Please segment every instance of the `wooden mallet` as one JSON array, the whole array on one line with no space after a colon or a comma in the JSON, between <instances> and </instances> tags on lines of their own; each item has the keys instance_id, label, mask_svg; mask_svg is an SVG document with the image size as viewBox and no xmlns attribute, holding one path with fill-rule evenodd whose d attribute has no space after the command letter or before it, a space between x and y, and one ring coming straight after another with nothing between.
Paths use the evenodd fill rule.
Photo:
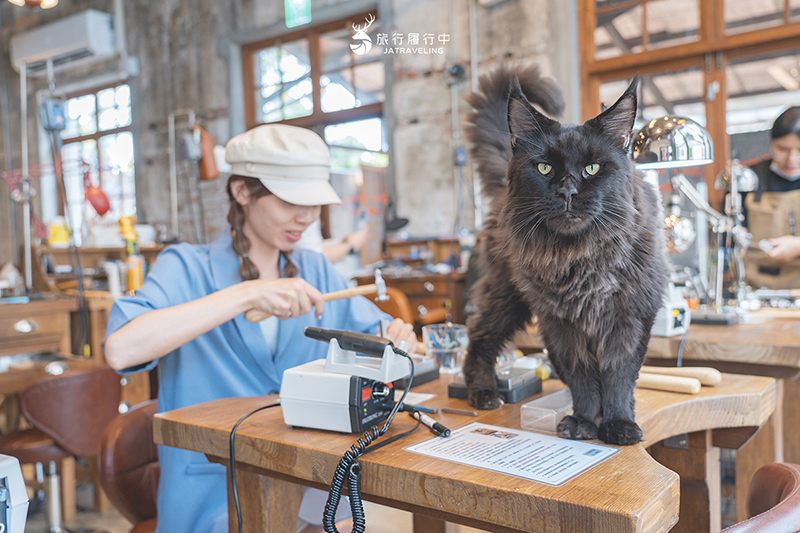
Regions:
<instances>
[{"instance_id":1,"label":"wooden mallet","mask_svg":"<svg viewBox=\"0 0 800 533\"><path fill-rule=\"evenodd\" d=\"M369 294L375 292L378 294L374 301L380 302L388 300L389 298L386 292L386 286L381 274L380 269L375 269L375 283L327 293L323 294L323 300L327 301L350 298L355 296ZM273 314L254 309L250 309L245 313L245 317L251 322L259 322L271 316Z\"/></svg>"}]
</instances>

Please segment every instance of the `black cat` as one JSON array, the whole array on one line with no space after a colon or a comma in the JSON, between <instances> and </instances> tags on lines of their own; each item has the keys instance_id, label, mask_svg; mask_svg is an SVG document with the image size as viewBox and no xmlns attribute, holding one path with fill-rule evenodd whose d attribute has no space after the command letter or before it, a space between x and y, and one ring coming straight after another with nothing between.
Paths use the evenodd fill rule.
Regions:
<instances>
[{"instance_id":1,"label":"black cat","mask_svg":"<svg viewBox=\"0 0 800 533\"><path fill-rule=\"evenodd\" d=\"M558 435L574 439L599 439L612 444L633 444L643 439L641 430L634 420L634 390L656 312L661 306L669 271L660 223L660 209L656 192L634 168L627 154L637 109L637 76L615 104L582 125L562 124L535 110L526 95L540 103L540 79L523 68L521 77L505 66L480 80L481 94L471 95L472 112L468 132L485 191L493 195L493 213L485 230L485 270L471 297L477 312L468 320L470 343L464 369L471 404L480 409L495 409L503 403L496 389L495 360L503 346L535 317L557 376L567 384L573 396L573 413L558 424Z\"/></svg>"}]
</instances>

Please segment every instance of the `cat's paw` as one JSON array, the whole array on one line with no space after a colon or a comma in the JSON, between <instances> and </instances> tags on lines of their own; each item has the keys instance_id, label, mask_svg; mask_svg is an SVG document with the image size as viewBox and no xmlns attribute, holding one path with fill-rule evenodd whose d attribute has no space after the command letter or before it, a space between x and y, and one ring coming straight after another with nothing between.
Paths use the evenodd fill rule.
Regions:
<instances>
[{"instance_id":1,"label":"cat's paw","mask_svg":"<svg viewBox=\"0 0 800 533\"><path fill-rule=\"evenodd\" d=\"M596 424L592 422L575 416L570 415L564 417L559 423L557 427L557 432L560 437L576 440L587 440L596 439L598 434L598 429Z\"/></svg>"},{"instance_id":2,"label":"cat's paw","mask_svg":"<svg viewBox=\"0 0 800 533\"><path fill-rule=\"evenodd\" d=\"M599 439L608 444L623 445L629 445L637 443L641 441L643 437L642 431L636 423L630 420L620 419L609 420L601 423L598 433Z\"/></svg>"},{"instance_id":3,"label":"cat's paw","mask_svg":"<svg viewBox=\"0 0 800 533\"><path fill-rule=\"evenodd\" d=\"M504 403L502 396L494 390L486 389L480 389L469 392L469 401L472 406L480 410L492 410L501 407Z\"/></svg>"}]
</instances>

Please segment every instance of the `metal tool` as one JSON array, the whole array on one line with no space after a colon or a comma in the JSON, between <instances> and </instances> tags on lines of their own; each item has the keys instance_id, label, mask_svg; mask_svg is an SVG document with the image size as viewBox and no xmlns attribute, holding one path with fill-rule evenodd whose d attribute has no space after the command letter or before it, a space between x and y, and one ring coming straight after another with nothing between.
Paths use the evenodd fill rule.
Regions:
<instances>
[{"instance_id":1,"label":"metal tool","mask_svg":"<svg viewBox=\"0 0 800 533\"><path fill-rule=\"evenodd\" d=\"M362 432L386 419L390 413L394 404L395 388L391 385L394 381L408 377L412 370L408 360L394 351L392 344L388 339L356 332L309 327L304 328L305 336L319 340L330 341L326 359L320 359L284 370L280 391L281 403L285 423L292 426L312 428L343 432Z\"/></svg>"},{"instance_id":2,"label":"metal tool","mask_svg":"<svg viewBox=\"0 0 800 533\"><path fill-rule=\"evenodd\" d=\"M381 274L380 269L375 269L375 283L323 294L323 300L327 301L350 298L355 296L369 294L374 292L377 293L376 302L380 302L387 301L389 298L386 292L386 286ZM271 316L273 314L254 309L250 309L245 313L245 317L251 322L259 322Z\"/></svg>"}]
</instances>

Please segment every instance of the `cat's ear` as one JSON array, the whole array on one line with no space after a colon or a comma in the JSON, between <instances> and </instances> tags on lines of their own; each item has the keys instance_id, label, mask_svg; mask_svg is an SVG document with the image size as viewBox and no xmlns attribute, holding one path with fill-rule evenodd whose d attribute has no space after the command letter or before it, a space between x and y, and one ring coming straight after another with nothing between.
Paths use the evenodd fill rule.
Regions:
<instances>
[{"instance_id":1,"label":"cat's ear","mask_svg":"<svg viewBox=\"0 0 800 533\"><path fill-rule=\"evenodd\" d=\"M536 110L523 93L518 80L515 76L511 82L509 89L507 116L512 149L516 146L518 138L523 132L538 131L547 125L553 124L556 122Z\"/></svg>"},{"instance_id":2,"label":"cat's ear","mask_svg":"<svg viewBox=\"0 0 800 533\"><path fill-rule=\"evenodd\" d=\"M623 94L612 106L606 109L599 115L587 121L586 125L601 129L605 133L614 138L619 139L622 144L623 148L627 148L630 142L637 111L637 90L639 79L638 73L633 79L627 90Z\"/></svg>"}]
</instances>

